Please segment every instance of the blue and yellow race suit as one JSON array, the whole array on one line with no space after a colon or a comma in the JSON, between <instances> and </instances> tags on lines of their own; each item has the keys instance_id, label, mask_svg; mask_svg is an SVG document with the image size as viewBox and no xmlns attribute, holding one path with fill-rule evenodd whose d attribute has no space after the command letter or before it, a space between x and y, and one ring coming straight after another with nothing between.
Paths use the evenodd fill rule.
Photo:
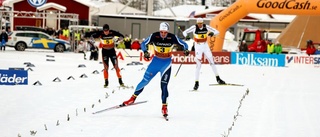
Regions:
<instances>
[{"instance_id":1,"label":"blue and yellow race suit","mask_svg":"<svg viewBox=\"0 0 320 137\"><path fill-rule=\"evenodd\" d=\"M151 43L153 44L154 48L154 54L153 58L145 72L143 78L139 84L137 86L135 90L134 95L137 96L142 92L144 88L152 79L158 72L160 72L161 78L161 86L162 96L161 94L162 99L162 103L165 104L167 103L167 98L169 95L167 87L170 79L171 71L171 53L173 48L175 44L183 46L186 51L188 48L188 46L184 41L180 39L175 35L169 32L165 38L161 38L160 32L156 32L152 34L141 43L141 48L143 52L147 51L147 45Z\"/></svg>"}]
</instances>

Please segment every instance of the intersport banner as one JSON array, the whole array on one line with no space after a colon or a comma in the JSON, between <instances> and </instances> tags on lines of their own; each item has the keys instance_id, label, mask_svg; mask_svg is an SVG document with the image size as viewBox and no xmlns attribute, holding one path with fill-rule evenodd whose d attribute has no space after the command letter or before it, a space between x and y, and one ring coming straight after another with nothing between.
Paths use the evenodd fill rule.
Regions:
<instances>
[{"instance_id":1,"label":"intersport banner","mask_svg":"<svg viewBox=\"0 0 320 137\"><path fill-rule=\"evenodd\" d=\"M285 60L286 58L286 65L287 67L298 66L310 66L318 68L320 67L320 55L312 55L310 56L301 54L299 55L293 55L287 54Z\"/></svg>"}]
</instances>

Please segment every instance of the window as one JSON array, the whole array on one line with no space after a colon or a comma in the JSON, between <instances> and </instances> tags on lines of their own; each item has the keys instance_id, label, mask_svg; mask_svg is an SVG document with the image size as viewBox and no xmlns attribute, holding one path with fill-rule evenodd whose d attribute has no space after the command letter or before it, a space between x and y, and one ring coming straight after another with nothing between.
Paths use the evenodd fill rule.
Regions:
<instances>
[{"instance_id":1,"label":"window","mask_svg":"<svg viewBox=\"0 0 320 137\"><path fill-rule=\"evenodd\" d=\"M253 33L247 33L245 37L245 40L248 42L253 42L255 39L255 35L257 34Z\"/></svg>"},{"instance_id":2,"label":"window","mask_svg":"<svg viewBox=\"0 0 320 137\"><path fill-rule=\"evenodd\" d=\"M48 36L43 34L39 34L39 38L43 38L48 39L50 38Z\"/></svg>"},{"instance_id":3,"label":"window","mask_svg":"<svg viewBox=\"0 0 320 137\"><path fill-rule=\"evenodd\" d=\"M16 36L26 37L25 34L26 33L17 33Z\"/></svg>"},{"instance_id":4,"label":"window","mask_svg":"<svg viewBox=\"0 0 320 137\"><path fill-rule=\"evenodd\" d=\"M26 33L26 36L29 37L39 37L39 34L35 33Z\"/></svg>"}]
</instances>

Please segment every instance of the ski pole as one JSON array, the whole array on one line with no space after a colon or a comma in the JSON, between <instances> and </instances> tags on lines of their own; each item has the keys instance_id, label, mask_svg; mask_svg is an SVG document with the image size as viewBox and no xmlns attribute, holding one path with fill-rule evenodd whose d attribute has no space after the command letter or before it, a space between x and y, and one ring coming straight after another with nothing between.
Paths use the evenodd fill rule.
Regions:
<instances>
[{"instance_id":1,"label":"ski pole","mask_svg":"<svg viewBox=\"0 0 320 137\"><path fill-rule=\"evenodd\" d=\"M184 60L182 60L176 73L174 77L176 77L181 67L184 62L185 58L185 55L183 59Z\"/></svg>"},{"instance_id":2,"label":"ski pole","mask_svg":"<svg viewBox=\"0 0 320 137\"><path fill-rule=\"evenodd\" d=\"M124 52L128 55L126 56L132 58L134 56L130 56L130 54L124 49L123 48Z\"/></svg>"},{"instance_id":3,"label":"ski pole","mask_svg":"<svg viewBox=\"0 0 320 137\"><path fill-rule=\"evenodd\" d=\"M182 35L183 33L183 31L178 23L176 23L178 29L181 33Z\"/></svg>"}]
</instances>

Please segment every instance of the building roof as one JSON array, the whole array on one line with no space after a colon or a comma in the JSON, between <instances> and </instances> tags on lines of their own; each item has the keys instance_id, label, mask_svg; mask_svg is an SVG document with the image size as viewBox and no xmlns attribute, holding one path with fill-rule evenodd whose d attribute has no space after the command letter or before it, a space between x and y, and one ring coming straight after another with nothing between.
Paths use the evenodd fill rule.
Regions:
<instances>
[{"instance_id":1,"label":"building roof","mask_svg":"<svg viewBox=\"0 0 320 137\"><path fill-rule=\"evenodd\" d=\"M137 9L124 5L118 2L107 2L96 0L72 0L74 1L86 6L87 6L91 9L90 12L91 15L104 14L112 14L139 15L144 15L147 13ZM44 5L37 8L39 11L44 10L49 8L53 8L57 9L61 11L66 11L67 7L51 2L45 4ZM11 6L15 3L23 1L24 0L7 0L2 3L4 4L2 5Z\"/></svg>"},{"instance_id":2,"label":"building roof","mask_svg":"<svg viewBox=\"0 0 320 137\"><path fill-rule=\"evenodd\" d=\"M12 3L15 3L23 1L24 0L5 0L2 4L5 6L10 6L14 4Z\"/></svg>"},{"instance_id":3,"label":"building roof","mask_svg":"<svg viewBox=\"0 0 320 137\"><path fill-rule=\"evenodd\" d=\"M178 5L180 6L171 7L171 11L170 8L161 9L161 10L154 11L154 16L174 17L189 17L190 14L195 11L195 12L194 16L198 16L206 14L218 14L222 11L228 7L220 7L208 6L206 10L206 6L198 5ZM297 16L293 15L289 15L269 14L261 14L249 13L245 18L256 20L260 20L277 21L290 22Z\"/></svg>"},{"instance_id":4,"label":"building roof","mask_svg":"<svg viewBox=\"0 0 320 137\"><path fill-rule=\"evenodd\" d=\"M86 6L95 8L98 7L95 3L94 5L90 0L73 0L84 5L86 5Z\"/></svg>"},{"instance_id":5,"label":"building roof","mask_svg":"<svg viewBox=\"0 0 320 137\"><path fill-rule=\"evenodd\" d=\"M140 15L144 15L147 13L142 11L141 11L137 9L127 6L117 2L105 2L91 1L95 4L96 4L100 11L95 14L115 14L136 15L136 14Z\"/></svg>"},{"instance_id":6,"label":"building roof","mask_svg":"<svg viewBox=\"0 0 320 137\"><path fill-rule=\"evenodd\" d=\"M153 12L154 17L155 16L172 17L187 17L194 11L196 11L195 15L196 13L197 15L197 12L205 10L205 7L207 6L197 5L178 5L180 6L171 7L171 11L170 8L166 8L159 10Z\"/></svg>"},{"instance_id":7,"label":"building roof","mask_svg":"<svg viewBox=\"0 0 320 137\"><path fill-rule=\"evenodd\" d=\"M50 2L48 3L47 3L39 7L37 7L37 10L42 11L50 8L59 9L57 10L61 11L65 12L67 8L66 7L59 4L54 3Z\"/></svg>"},{"instance_id":8,"label":"building roof","mask_svg":"<svg viewBox=\"0 0 320 137\"><path fill-rule=\"evenodd\" d=\"M11 6L15 3L20 2L25 0L5 0L3 3L3 5L7 6ZM72 0L78 2L79 3L89 7L94 6L96 5L93 5L89 2L91 1L85 0Z\"/></svg>"},{"instance_id":9,"label":"building roof","mask_svg":"<svg viewBox=\"0 0 320 137\"><path fill-rule=\"evenodd\" d=\"M83 4L88 5L88 6L96 9L97 10L89 14L92 14L90 15L107 14L134 14L132 15L139 14L146 14L146 12L141 11L137 9L124 5L118 2L106 2L99 0L74 0L76 1ZM122 11L121 12L121 13L118 12Z\"/></svg>"},{"instance_id":10,"label":"building roof","mask_svg":"<svg viewBox=\"0 0 320 137\"><path fill-rule=\"evenodd\" d=\"M287 26L277 38L278 39L275 40L280 42L284 48L302 48L302 49L306 48L306 42L307 40L311 40L315 42L320 42L320 37L319 33L320 31L320 27L318 27L318 25L320 21L320 16L305 16L299 15Z\"/></svg>"}]
</instances>

